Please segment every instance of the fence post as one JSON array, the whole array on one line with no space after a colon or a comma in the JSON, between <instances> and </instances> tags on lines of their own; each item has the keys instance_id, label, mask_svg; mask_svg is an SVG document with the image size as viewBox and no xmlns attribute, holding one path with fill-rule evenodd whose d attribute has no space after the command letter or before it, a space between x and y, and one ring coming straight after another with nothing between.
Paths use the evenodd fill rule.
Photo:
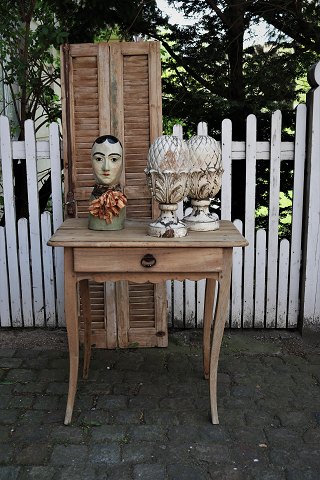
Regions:
<instances>
[{"instance_id":1,"label":"fence post","mask_svg":"<svg viewBox=\"0 0 320 480\"><path fill-rule=\"evenodd\" d=\"M319 220L320 216L320 197L319 193L320 177L320 163L319 159L320 155L320 61L311 67L308 78L311 89L308 95L308 138L305 198L304 221L304 239L302 281L301 304L301 316L302 334L309 335L320 334L320 224Z\"/></svg>"}]
</instances>

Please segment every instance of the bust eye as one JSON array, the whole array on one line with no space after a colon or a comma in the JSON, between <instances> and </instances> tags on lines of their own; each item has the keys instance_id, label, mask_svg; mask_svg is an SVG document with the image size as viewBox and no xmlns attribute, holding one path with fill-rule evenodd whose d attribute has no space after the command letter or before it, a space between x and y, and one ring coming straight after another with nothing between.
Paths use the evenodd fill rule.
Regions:
<instances>
[{"instance_id":1,"label":"bust eye","mask_svg":"<svg viewBox=\"0 0 320 480\"><path fill-rule=\"evenodd\" d=\"M114 163L118 161L118 158L113 158L110 160Z\"/></svg>"},{"instance_id":2,"label":"bust eye","mask_svg":"<svg viewBox=\"0 0 320 480\"><path fill-rule=\"evenodd\" d=\"M101 162L102 158L100 157L95 157L95 159L97 162Z\"/></svg>"}]
</instances>

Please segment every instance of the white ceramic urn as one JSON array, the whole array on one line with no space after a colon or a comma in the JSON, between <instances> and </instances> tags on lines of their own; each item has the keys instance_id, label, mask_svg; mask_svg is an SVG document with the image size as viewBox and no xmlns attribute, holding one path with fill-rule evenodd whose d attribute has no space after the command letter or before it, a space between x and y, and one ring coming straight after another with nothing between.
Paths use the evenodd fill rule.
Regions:
<instances>
[{"instance_id":1,"label":"white ceramic urn","mask_svg":"<svg viewBox=\"0 0 320 480\"><path fill-rule=\"evenodd\" d=\"M217 215L209 212L210 199L214 197L219 191L221 187L223 169L221 165L221 150L217 141L213 138L207 135L198 135L192 137L186 142L188 146L192 168L190 172L189 195L191 199L192 212L188 216L184 217L183 221L190 230L201 231L209 231L219 229L219 219Z\"/></svg>"},{"instance_id":2,"label":"white ceramic urn","mask_svg":"<svg viewBox=\"0 0 320 480\"><path fill-rule=\"evenodd\" d=\"M178 207L177 203L187 196L189 189L189 174L191 166L188 148L186 142L175 136L164 135L159 137L154 141L149 149L147 167L145 171L147 178L147 182L153 196L159 203L160 215L158 219L149 225L148 234L152 236L161 237L184 237L187 233L187 227L177 218L176 211Z\"/></svg>"}]
</instances>

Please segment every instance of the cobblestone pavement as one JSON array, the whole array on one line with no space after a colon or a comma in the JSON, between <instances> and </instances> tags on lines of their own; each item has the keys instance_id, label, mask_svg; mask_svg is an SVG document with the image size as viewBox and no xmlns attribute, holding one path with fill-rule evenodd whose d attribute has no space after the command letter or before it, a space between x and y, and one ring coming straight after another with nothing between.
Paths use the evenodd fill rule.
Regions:
<instances>
[{"instance_id":1,"label":"cobblestone pavement","mask_svg":"<svg viewBox=\"0 0 320 480\"><path fill-rule=\"evenodd\" d=\"M140 479L161 480L320 480L320 348L303 342L297 333L280 332L226 332L220 357L218 401L220 425L213 426L209 420L209 399L208 384L202 376L201 331L173 332L168 349L94 350L88 381L79 381L72 426L63 426L68 374L68 357L64 331L47 332L30 330L20 332L0 331L0 480L60 480L97 479L136 480Z\"/></svg>"}]
</instances>

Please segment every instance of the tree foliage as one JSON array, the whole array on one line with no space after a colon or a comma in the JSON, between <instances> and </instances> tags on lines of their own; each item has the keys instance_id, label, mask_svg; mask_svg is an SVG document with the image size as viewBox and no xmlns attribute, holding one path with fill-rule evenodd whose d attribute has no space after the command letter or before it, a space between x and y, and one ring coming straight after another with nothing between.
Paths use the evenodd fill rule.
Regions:
<instances>
[{"instance_id":1,"label":"tree foliage","mask_svg":"<svg viewBox=\"0 0 320 480\"><path fill-rule=\"evenodd\" d=\"M31 119L38 121L36 126L40 128L42 124L56 120L60 114L59 100L54 90L54 85L59 83L59 66L55 50L66 39L66 34L56 21L53 12L45 1L27 0L12 0L8 9L8 3L3 0L0 0L0 8L3 13L0 17L0 59L3 84L7 86L10 92L9 98L15 113L20 140L24 138L24 120Z\"/></svg>"}]
</instances>

